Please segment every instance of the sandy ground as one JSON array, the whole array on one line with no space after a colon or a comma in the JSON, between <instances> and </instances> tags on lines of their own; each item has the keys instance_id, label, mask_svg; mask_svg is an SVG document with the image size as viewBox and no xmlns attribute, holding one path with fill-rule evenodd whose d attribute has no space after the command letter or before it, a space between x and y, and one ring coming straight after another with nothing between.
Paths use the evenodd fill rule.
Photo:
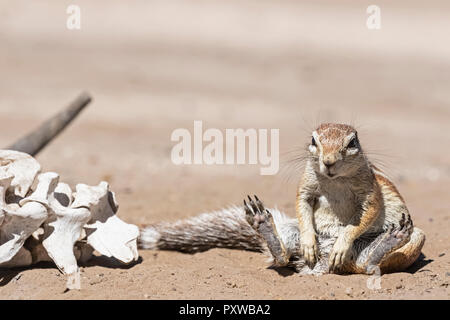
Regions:
<instances>
[{"instance_id":1,"label":"sandy ground","mask_svg":"<svg viewBox=\"0 0 450 320\"><path fill-rule=\"evenodd\" d=\"M324 120L351 122L358 126L362 143L376 163L383 164L405 198L416 225L423 229L427 236L422 259L406 272L382 275L380 290L367 289L367 275L312 277L268 269L263 254L219 249L191 255L174 252L140 251L141 259L135 266L123 267L102 257L96 257L82 269L82 290L64 293L65 279L53 265L41 265L28 269L0 271L0 299L219 299L409 299L448 299L450 291L449 213L450 163L450 84L449 3L444 1L395 1L376 1L382 10L382 29L370 32L365 26L367 1L311 1L296 3L285 1L77 1L82 11L82 28L78 31L66 30L66 8L72 1L29 1L7 0L0 4L0 145L6 146L59 109L85 88L96 99L73 125L38 157L45 169L58 172L63 180L73 185L79 182L97 184L101 179L110 182L120 204L120 218L139 225L165 220L171 221L238 203L247 193L257 193L268 206L276 205L293 216L297 170L284 165L277 176L260 176L258 165L175 166L170 160L171 132L178 127L192 130L194 120L202 120L205 128L279 128L281 160L286 161L309 140L309 131L317 123Z\"/></svg>"}]
</instances>

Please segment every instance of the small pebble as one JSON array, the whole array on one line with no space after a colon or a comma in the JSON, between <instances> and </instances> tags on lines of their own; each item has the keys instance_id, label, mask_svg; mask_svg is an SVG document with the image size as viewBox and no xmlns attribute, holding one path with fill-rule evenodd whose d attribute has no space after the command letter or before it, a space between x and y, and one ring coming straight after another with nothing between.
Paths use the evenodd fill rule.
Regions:
<instances>
[{"instance_id":1,"label":"small pebble","mask_svg":"<svg viewBox=\"0 0 450 320\"><path fill-rule=\"evenodd\" d=\"M351 296L352 292L352 288L350 287L346 289L345 293L350 296Z\"/></svg>"},{"instance_id":2,"label":"small pebble","mask_svg":"<svg viewBox=\"0 0 450 320\"><path fill-rule=\"evenodd\" d=\"M445 253L441 253L437 256L440 257L441 257L445 255Z\"/></svg>"}]
</instances>

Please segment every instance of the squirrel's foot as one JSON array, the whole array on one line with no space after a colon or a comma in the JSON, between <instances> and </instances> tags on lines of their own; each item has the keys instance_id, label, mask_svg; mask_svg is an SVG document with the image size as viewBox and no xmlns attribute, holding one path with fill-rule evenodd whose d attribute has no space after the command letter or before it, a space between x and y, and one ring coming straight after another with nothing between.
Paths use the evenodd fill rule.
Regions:
<instances>
[{"instance_id":1,"label":"squirrel's foot","mask_svg":"<svg viewBox=\"0 0 450 320\"><path fill-rule=\"evenodd\" d=\"M338 270L350 259L352 243L350 243L343 237L338 237L330 253L329 258L329 269L332 273Z\"/></svg>"},{"instance_id":2,"label":"squirrel's foot","mask_svg":"<svg viewBox=\"0 0 450 320\"><path fill-rule=\"evenodd\" d=\"M368 273L372 273L376 266L380 265L382 260L389 254L401 246L409 240L410 234L411 226L409 222L405 223L402 220L399 226L390 225L387 231L379 236L370 244L368 248L371 251L369 252L366 264L367 265L366 269Z\"/></svg>"},{"instance_id":3,"label":"squirrel's foot","mask_svg":"<svg viewBox=\"0 0 450 320\"><path fill-rule=\"evenodd\" d=\"M300 254L305 260L310 267L313 268L315 264L319 259L319 253L318 246L315 233L313 232L303 232L300 237L300 245L299 252Z\"/></svg>"},{"instance_id":4,"label":"squirrel's foot","mask_svg":"<svg viewBox=\"0 0 450 320\"><path fill-rule=\"evenodd\" d=\"M259 231L259 225L266 220L266 215L264 206L257 196L256 195L254 196L256 201L253 201L250 196L247 196L249 200L249 204L247 203L245 199L244 200L244 206L246 217L247 222L257 231Z\"/></svg>"},{"instance_id":5,"label":"squirrel's foot","mask_svg":"<svg viewBox=\"0 0 450 320\"><path fill-rule=\"evenodd\" d=\"M288 264L289 260L283 243L278 235L272 214L266 209L265 209L263 204L255 194L254 201L249 195L248 198L249 204L244 199L244 208L247 222L263 237L273 257L276 266L284 266Z\"/></svg>"}]
</instances>

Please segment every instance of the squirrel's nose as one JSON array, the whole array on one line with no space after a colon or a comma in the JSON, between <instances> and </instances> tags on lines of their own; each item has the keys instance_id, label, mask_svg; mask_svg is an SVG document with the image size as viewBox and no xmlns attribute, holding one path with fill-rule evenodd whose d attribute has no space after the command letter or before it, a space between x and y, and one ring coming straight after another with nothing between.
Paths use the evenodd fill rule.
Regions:
<instances>
[{"instance_id":1,"label":"squirrel's nose","mask_svg":"<svg viewBox=\"0 0 450 320\"><path fill-rule=\"evenodd\" d=\"M330 156L326 156L323 160L323 163L327 169L329 169L334 166L335 162L336 164L336 159L334 157Z\"/></svg>"},{"instance_id":2,"label":"squirrel's nose","mask_svg":"<svg viewBox=\"0 0 450 320\"><path fill-rule=\"evenodd\" d=\"M331 169L329 168L333 167L334 163L326 163L324 162L325 167L328 169Z\"/></svg>"}]
</instances>

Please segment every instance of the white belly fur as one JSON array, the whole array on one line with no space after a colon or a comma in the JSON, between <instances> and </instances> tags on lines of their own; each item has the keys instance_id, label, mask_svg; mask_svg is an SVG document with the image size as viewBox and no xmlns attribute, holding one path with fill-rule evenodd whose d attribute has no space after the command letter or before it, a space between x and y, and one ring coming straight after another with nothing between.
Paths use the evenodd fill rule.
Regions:
<instances>
[{"instance_id":1,"label":"white belly fur","mask_svg":"<svg viewBox=\"0 0 450 320\"><path fill-rule=\"evenodd\" d=\"M350 222L355 213L355 205L353 195L349 192L340 192L339 195L324 194L318 198L314 210L314 223L316 232L320 234L336 237L341 233L343 228Z\"/></svg>"}]
</instances>

